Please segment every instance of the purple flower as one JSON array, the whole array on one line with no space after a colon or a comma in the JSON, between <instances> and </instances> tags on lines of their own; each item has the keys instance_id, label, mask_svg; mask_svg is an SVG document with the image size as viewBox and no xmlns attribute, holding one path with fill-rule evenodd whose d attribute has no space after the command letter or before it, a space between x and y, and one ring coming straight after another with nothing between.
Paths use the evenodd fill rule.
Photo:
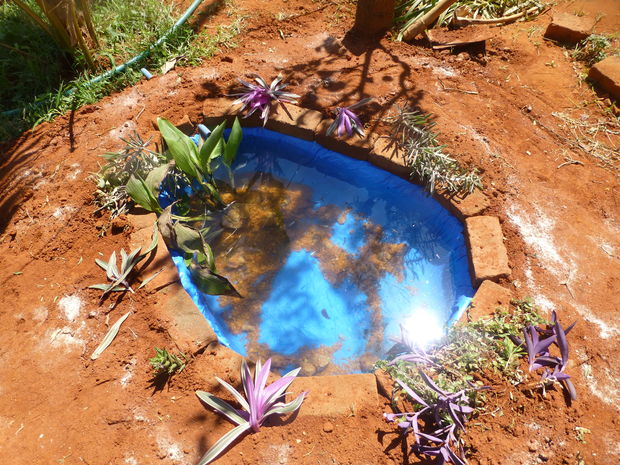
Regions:
<instances>
[{"instance_id":1,"label":"purple flower","mask_svg":"<svg viewBox=\"0 0 620 465\"><path fill-rule=\"evenodd\" d=\"M274 102L280 105L287 115L292 119L292 117L284 105L284 103L289 103L294 104L299 96L292 93L285 92L282 90L288 86L281 83L282 77L280 74L269 86L259 75L253 75L255 80L259 84L255 84L238 79L246 88L230 95L240 97L232 103L233 105L242 104L240 111L247 110L246 118L258 110L263 121L263 126L266 124L271 107Z\"/></svg>"},{"instance_id":2,"label":"purple flower","mask_svg":"<svg viewBox=\"0 0 620 465\"><path fill-rule=\"evenodd\" d=\"M336 117L334 121L327 130L327 135L330 136L337 129L338 136L341 137L345 131L348 136L352 136L353 132L357 133L361 137L365 137L365 134L363 130L363 126L357 115L351 110L353 110L367 103L373 99L369 98L366 98L348 107L336 107Z\"/></svg>"}]
</instances>

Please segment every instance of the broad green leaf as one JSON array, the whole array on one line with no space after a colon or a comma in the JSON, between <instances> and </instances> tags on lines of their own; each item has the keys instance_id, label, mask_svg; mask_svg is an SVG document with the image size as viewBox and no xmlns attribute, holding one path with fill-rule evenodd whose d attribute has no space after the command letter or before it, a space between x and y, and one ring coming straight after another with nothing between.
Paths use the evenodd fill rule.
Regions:
<instances>
[{"instance_id":1,"label":"broad green leaf","mask_svg":"<svg viewBox=\"0 0 620 465\"><path fill-rule=\"evenodd\" d=\"M220 156L224 153L225 149L225 144L226 146L223 136L219 141L216 147L212 152L210 158L211 161Z\"/></svg>"},{"instance_id":2,"label":"broad green leaf","mask_svg":"<svg viewBox=\"0 0 620 465\"><path fill-rule=\"evenodd\" d=\"M184 225L181 223L176 223L173 228L175 234L177 247L187 253L192 254L195 252L200 253L204 253L204 249L203 240L199 232L199 231Z\"/></svg>"},{"instance_id":3,"label":"broad green leaf","mask_svg":"<svg viewBox=\"0 0 620 465\"><path fill-rule=\"evenodd\" d=\"M156 220L153 225L152 239L151 243L145 251L139 256L137 261L136 264L144 258L152 251L157 247L158 243L159 236L158 233L158 223Z\"/></svg>"},{"instance_id":4,"label":"broad green leaf","mask_svg":"<svg viewBox=\"0 0 620 465\"><path fill-rule=\"evenodd\" d=\"M203 268L193 263L190 267L190 272L193 279L198 288L203 292L210 295L224 295L242 297L239 293L228 279L214 272L207 268Z\"/></svg>"},{"instance_id":5,"label":"broad green leaf","mask_svg":"<svg viewBox=\"0 0 620 465\"><path fill-rule=\"evenodd\" d=\"M237 117L236 117L234 122L227 142L225 148L223 161L226 166L230 168L236 157L238 149L242 139L242 131L241 126Z\"/></svg>"},{"instance_id":6,"label":"broad green leaf","mask_svg":"<svg viewBox=\"0 0 620 465\"><path fill-rule=\"evenodd\" d=\"M242 408L249 412L250 411L250 407L246 399L233 387L228 383L218 377L214 378L227 390L232 394L234 398L238 401Z\"/></svg>"},{"instance_id":7,"label":"broad green leaf","mask_svg":"<svg viewBox=\"0 0 620 465\"><path fill-rule=\"evenodd\" d=\"M290 402L286 404L277 403L275 406L265 413L265 417L269 416L273 414L287 414L293 412L299 408L305 399L305 393L301 393L297 398Z\"/></svg>"},{"instance_id":8,"label":"broad green leaf","mask_svg":"<svg viewBox=\"0 0 620 465\"><path fill-rule=\"evenodd\" d=\"M197 166L198 162L197 156L198 154L197 148L193 141L166 119L158 118L158 126L160 131L175 162L179 169L192 178L198 178Z\"/></svg>"},{"instance_id":9,"label":"broad green leaf","mask_svg":"<svg viewBox=\"0 0 620 465\"><path fill-rule=\"evenodd\" d=\"M210 161L214 151L222 139L226 122L224 121L214 129L208 137L203 143L198 153L199 166L204 173L211 173Z\"/></svg>"},{"instance_id":10,"label":"broad green leaf","mask_svg":"<svg viewBox=\"0 0 620 465\"><path fill-rule=\"evenodd\" d=\"M169 164L165 164L155 168L149 172L146 178L145 183L149 188L151 192L155 194L155 197L158 197L160 186L166 176L171 168Z\"/></svg>"},{"instance_id":11,"label":"broad green leaf","mask_svg":"<svg viewBox=\"0 0 620 465\"><path fill-rule=\"evenodd\" d=\"M88 288L93 289L109 292L119 292L123 291L123 292L128 290L126 287L122 286L117 286L111 289L109 289L109 284L105 283L107 284L96 284L88 286Z\"/></svg>"},{"instance_id":12,"label":"broad green leaf","mask_svg":"<svg viewBox=\"0 0 620 465\"><path fill-rule=\"evenodd\" d=\"M227 402L217 397L210 393L203 391L196 391L197 397L208 405L224 415L232 421L238 425L248 422L244 418L239 415L236 409Z\"/></svg>"},{"instance_id":13,"label":"broad green leaf","mask_svg":"<svg viewBox=\"0 0 620 465\"><path fill-rule=\"evenodd\" d=\"M198 465L205 465L209 463L219 456L228 446L242 434L249 430L250 426L249 422L246 422L234 428L219 439L207 452L201 459Z\"/></svg>"},{"instance_id":14,"label":"broad green leaf","mask_svg":"<svg viewBox=\"0 0 620 465\"><path fill-rule=\"evenodd\" d=\"M215 259L211 248L209 244L208 243L203 241L204 249L204 261L209 268L214 273L216 269L215 264ZM198 263L202 263L202 260L199 260Z\"/></svg>"},{"instance_id":15,"label":"broad green leaf","mask_svg":"<svg viewBox=\"0 0 620 465\"><path fill-rule=\"evenodd\" d=\"M137 176L132 175L127 183L126 188L128 194L134 202L149 211L160 213L162 210L156 198L156 193L152 192L151 190L144 180Z\"/></svg>"},{"instance_id":16,"label":"broad green leaf","mask_svg":"<svg viewBox=\"0 0 620 465\"><path fill-rule=\"evenodd\" d=\"M91 360L96 360L107 348L112 342L118 333L121 325L127 318L131 312L127 312L126 314L119 318L113 326L109 330L104 337L100 345L94 351L91 356Z\"/></svg>"}]
</instances>

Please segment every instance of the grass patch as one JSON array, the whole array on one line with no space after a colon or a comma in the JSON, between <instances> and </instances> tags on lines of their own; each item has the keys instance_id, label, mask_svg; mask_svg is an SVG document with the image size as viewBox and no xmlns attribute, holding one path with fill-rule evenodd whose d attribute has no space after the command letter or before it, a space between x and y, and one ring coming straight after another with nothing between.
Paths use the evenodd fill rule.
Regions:
<instances>
[{"instance_id":1,"label":"grass patch","mask_svg":"<svg viewBox=\"0 0 620 465\"><path fill-rule=\"evenodd\" d=\"M17 135L22 131L66 112L97 101L109 94L133 84L143 77L139 72L140 66L156 71L168 60L175 58L178 66L195 66L214 55L222 47L236 47L234 39L241 30L243 18L238 16L232 19L231 24L218 27L215 33L195 32L187 23L174 31L162 44L151 50L149 56L126 71L94 83L89 82L95 75L79 71L82 58L78 57L74 61L63 51L17 7L11 2L0 3L0 140L6 140ZM101 48L95 55L97 64L101 67L97 74L122 63L144 51L167 31L174 23L180 12L173 11L172 7L158 0L140 0L136 2L127 2L123 0L101 0L92 4L93 19L101 42ZM10 114L2 113L14 109L19 110Z\"/></svg>"},{"instance_id":2,"label":"grass patch","mask_svg":"<svg viewBox=\"0 0 620 465\"><path fill-rule=\"evenodd\" d=\"M587 66L590 67L606 58L610 50L611 44L610 38L604 35L596 34L592 34L585 39L579 42L572 53L572 57L576 60L582 62ZM617 54L619 50L615 50L615 54Z\"/></svg>"}]
</instances>

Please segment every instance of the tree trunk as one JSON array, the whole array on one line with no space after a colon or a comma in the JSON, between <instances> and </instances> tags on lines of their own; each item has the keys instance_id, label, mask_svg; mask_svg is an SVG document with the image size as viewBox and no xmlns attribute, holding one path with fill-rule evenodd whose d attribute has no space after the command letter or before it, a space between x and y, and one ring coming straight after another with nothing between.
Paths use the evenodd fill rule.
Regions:
<instances>
[{"instance_id":1,"label":"tree trunk","mask_svg":"<svg viewBox=\"0 0 620 465\"><path fill-rule=\"evenodd\" d=\"M383 33L392 27L394 18L395 0L358 0L355 22L353 29L360 35L375 36Z\"/></svg>"}]
</instances>

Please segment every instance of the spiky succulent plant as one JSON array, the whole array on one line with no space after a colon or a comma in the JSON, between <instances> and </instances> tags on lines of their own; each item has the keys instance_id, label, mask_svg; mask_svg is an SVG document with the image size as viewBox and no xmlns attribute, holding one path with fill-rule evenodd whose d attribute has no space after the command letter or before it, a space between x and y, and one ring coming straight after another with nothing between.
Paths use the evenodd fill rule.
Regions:
<instances>
[{"instance_id":1,"label":"spiky succulent plant","mask_svg":"<svg viewBox=\"0 0 620 465\"><path fill-rule=\"evenodd\" d=\"M156 356L149 359L149 362L153 368L156 376L162 375L171 376L176 373L182 371L185 367L187 359L184 354L180 354L183 360L180 357L169 352L165 349L160 349L155 347Z\"/></svg>"}]
</instances>

